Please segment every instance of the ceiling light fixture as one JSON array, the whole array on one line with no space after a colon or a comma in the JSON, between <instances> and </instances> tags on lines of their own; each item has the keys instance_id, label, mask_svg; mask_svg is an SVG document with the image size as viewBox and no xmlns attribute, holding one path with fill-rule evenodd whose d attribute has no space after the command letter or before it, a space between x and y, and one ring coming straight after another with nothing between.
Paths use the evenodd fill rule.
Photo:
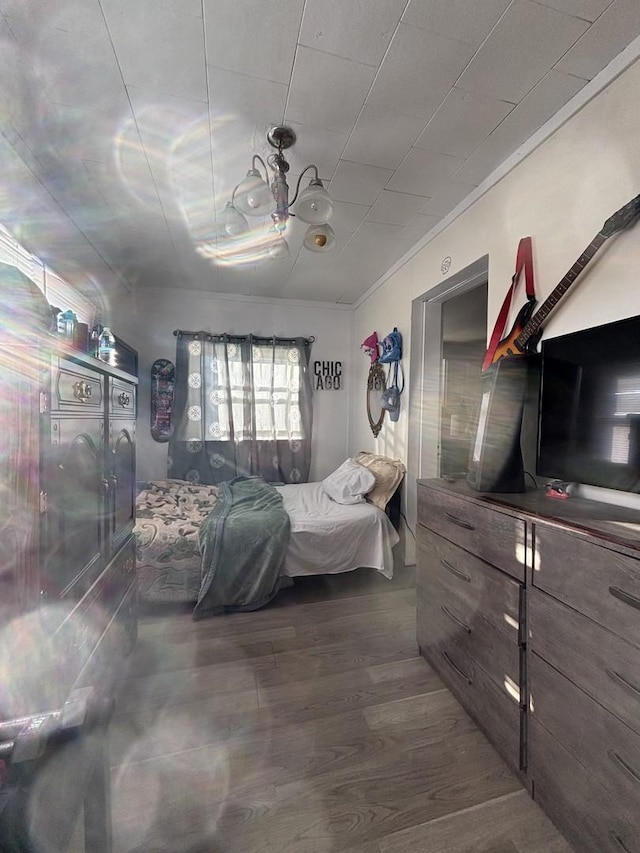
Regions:
<instances>
[{"instance_id":1,"label":"ceiling light fixture","mask_svg":"<svg viewBox=\"0 0 640 853\"><path fill-rule=\"evenodd\" d=\"M273 173L270 183L267 166L260 155L254 153L251 167L246 176L235 188L221 216L222 234L230 241L246 238L250 231L246 216L264 216L270 213L273 222L267 233L266 248L264 238L260 239L261 255L277 260L287 258L291 252L284 234L290 216L294 216L309 225L303 241L304 246L314 252L328 252L335 246L335 234L328 222L333 213L333 202L319 177L317 167L312 164L304 167L298 179L293 197L289 202L289 188L287 176L290 166L282 152L295 144L296 134L290 127L280 125L271 128L267 134L268 143L278 151L267 158L267 162ZM303 177L308 170L313 170L314 176L307 187L300 191L300 185ZM259 162L264 170L264 178L257 166ZM295 203L295 213L290 209Z\"/></svg>"}]
</instances>

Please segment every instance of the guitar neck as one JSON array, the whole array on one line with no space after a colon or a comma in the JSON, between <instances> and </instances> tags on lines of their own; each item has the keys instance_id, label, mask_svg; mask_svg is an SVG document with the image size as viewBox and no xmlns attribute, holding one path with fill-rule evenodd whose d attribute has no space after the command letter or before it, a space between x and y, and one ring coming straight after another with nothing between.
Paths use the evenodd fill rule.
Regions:
<instances>
[{"instance_id":1,"label":"guitar neck","mask_svg":"<svg viewBox=\"0 0 640 853\"><path fill-rule=\"evenodd\" d=\"M599 249L607 238L603 233L599 232L544 302L534 316L530 319L516 339L515 344L523 351L530 338L534 336L541 327L555 307Z\"/></svg>"}]
</instances>

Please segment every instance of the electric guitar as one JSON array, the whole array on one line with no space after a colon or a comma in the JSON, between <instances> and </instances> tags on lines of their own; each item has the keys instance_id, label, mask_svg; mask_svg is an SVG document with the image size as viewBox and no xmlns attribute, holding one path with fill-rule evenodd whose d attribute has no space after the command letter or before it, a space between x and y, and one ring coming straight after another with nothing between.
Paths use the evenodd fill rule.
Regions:
<instances>
[{"instance_id":1,"label":"electric guitar","mask_svg":"<svg viewBox=\"0 0 640 853\"><path fill-rule=\"evenodd\" d=\"M542 333L542 325L561 299L607 239L616 233L630 226L640 217L640 194L608 218L601 229L533 316L532 315L537 302L533 299L528 300L518 314L508 335L499 341L490 364L494 363L502 358L535 352Z\"/></svg>"}]
</instances>

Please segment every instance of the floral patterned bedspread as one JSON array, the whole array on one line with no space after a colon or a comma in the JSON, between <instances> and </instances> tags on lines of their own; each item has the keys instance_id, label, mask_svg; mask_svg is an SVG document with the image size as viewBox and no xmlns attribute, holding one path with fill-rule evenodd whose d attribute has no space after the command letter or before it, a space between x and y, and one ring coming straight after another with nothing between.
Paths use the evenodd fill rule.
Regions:
<instances>
[{"instance_id":1,"label":"floral patterned bedspread","mask_svg":"<svg viewBox=\"0 0 640 853\"><path fill-rule=\"evenodd\" d=\"M140 598L147 601L196 602L201 584L201 556L198 541L198 532L201 524L216 504L219 495L218 487L211 485L200 485L180 480L149 481L137 497L137 519L135 527L138 583Z\"/></svg>"}]
</instances>

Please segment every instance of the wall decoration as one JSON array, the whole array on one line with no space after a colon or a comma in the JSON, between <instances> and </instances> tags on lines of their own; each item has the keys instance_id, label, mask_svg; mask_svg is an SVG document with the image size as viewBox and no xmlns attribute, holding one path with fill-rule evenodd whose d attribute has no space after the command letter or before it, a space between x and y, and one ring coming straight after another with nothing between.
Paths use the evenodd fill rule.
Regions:
<instances>
[{"instance_id":1,"label":"wall decoration","mask_svg":"<svg viewBox=\"0 0 640 853\"><path fill-rule=\"evenodd\" d=\"M314 374L314 390L340 390L342 387L342 361L323 361L315 360L313 372Z\"/></svg>"},{"instance_id":2,"label":"wall decoration","mask_svg":"<svg viewBox=\"0 0 640 853\"><path fill-rule=\"evenodd\" d=\"M151 371L151 423L150 427L152 437L155 441L163 443L169 441L173 433L172 415L175 379L175 368L174 363L166 359L158 359L152 364Z\"/></svg>"},{"instance_id":3,"label":"wall decoration","mask_svg":"<svg viewBox=\"0 0 640 853\"><path fill-rule=\"evenodd\" d=\"M452 260L451 256L446 256L441 263L441 271L444 276L449 270L451 266Z\"/></svg>"},{"instance_id":4,"label":"wall decoration","mask_svg":"<svg viewBox=\"0 0 640 853\"><path fill-rule=\"evenodd\" d=\"M366 402L368 421L374 437L377 437L381 431L386 411L382 404L382 399L386 389L386 383L384 369L376 360L370 367L367 380Z\"/></svg>"}]
</instances>

